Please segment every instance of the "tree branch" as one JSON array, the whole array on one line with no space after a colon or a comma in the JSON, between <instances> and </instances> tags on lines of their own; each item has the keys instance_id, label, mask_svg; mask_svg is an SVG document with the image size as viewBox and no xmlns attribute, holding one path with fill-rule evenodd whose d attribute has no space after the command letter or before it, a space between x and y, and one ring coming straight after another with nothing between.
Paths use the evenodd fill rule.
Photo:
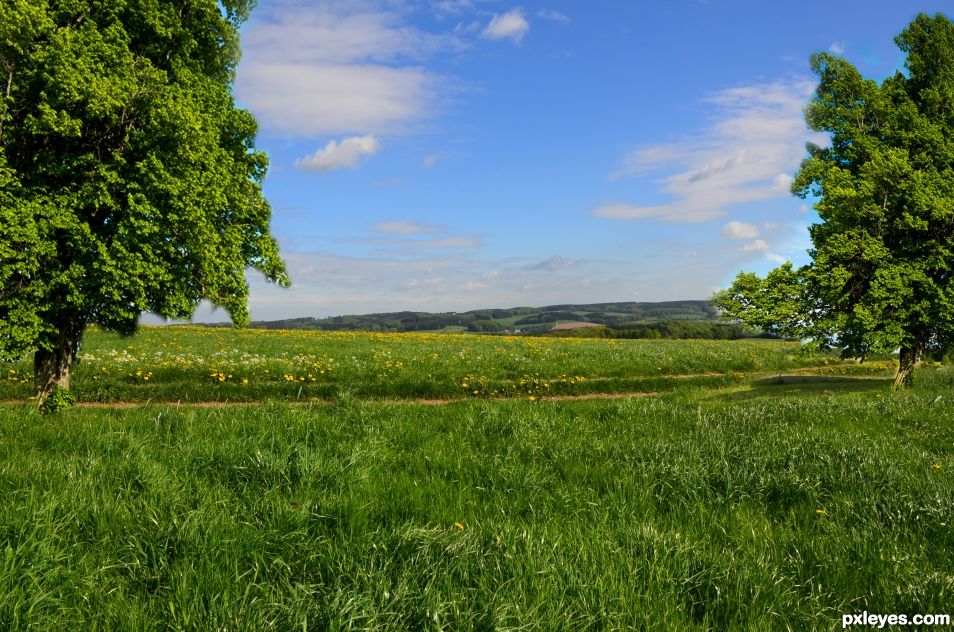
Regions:
<instances>
[{"instance_id":1,"label":"tree branch","mask_svg":"<svg viewBox=\"0 0 954 632\"><path fill-rule=\"evenodd\" d=\"M8 110L8 103L12 90L12 84L15 66L11 61L4 64L7 70L7 81L4 95L2 112L0 110L0 143L2 145L4 125Z\"/></svg>"}]
</instances>

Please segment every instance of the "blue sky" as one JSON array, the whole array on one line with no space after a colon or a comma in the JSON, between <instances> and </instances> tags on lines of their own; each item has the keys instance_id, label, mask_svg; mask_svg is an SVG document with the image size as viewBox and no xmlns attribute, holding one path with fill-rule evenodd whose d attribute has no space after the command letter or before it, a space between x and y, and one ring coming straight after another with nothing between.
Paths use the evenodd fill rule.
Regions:
<instances>
[{"instance_id":1,"label":"blue sky","mask_svg":"<svg viewBox=\"0 0 954 632\"><path fill-rule=\"evenodd\" d=\"M807 64L812 51L833 51L855 64L868 77L883 78L903 61L892 39L919 11L937 12L940 5L911 1L778 2L711 0L610 1L400 0L262 0L243 32L243 58L236 85L236 100L255 114L261 126L258 145L272 160L264 191L273 208L273 226L294 283L290 290L275 289L250 272L250 309L255 320L404 310L457 311L484 307L705 298L743 270L763 272L785 260L806 261L807 226L815 219L809 205L787 193L808 140L825 143L805 128L801 113L816 84ZM196 320L224 319L223 313L201 309Z\"/></svg>"}]
</instances>

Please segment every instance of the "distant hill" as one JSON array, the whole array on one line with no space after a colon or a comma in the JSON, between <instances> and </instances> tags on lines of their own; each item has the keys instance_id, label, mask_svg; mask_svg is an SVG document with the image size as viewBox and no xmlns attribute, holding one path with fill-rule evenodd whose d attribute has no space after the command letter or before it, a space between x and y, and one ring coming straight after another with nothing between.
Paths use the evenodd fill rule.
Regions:
<instances>
[{"instance_id":1,"label":"distant hill","mask_svg":"<svg viewBox=\"0 0 954 632\"><path fill-rule=\"evenodd\" d=\"M412 311L340 316L322 318L304 317L270 321L254 321L250 327L268 329L331 330L397 332L430 331L455 331L459 332L539 334L548 332L561 323L589 323L617 330L644 329L650 324L676 321L717 322L717 310L707 301L699 300L660 302L626 302L582 304L564 304L541 307L517 307L505 309L482 309L463 312L432 313ZM573 331L573 326L560 328Z\"/></svg>"}]
</instances>

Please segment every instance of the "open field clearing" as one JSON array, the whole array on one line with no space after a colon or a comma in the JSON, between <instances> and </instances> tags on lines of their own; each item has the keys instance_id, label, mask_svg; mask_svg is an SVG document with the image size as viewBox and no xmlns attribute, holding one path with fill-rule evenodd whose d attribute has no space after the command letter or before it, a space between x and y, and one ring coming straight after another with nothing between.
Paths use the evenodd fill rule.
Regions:
<instances>
[{"instance_id":1,"label":"open field clearing","mask_svg":"<svg viewBox=\"0 0 954 632\"><path fill-rule=\"evenodd\" d=\"M845 613L950 613L954 597L954 371L924 368L909 391L891 392L889 363L856 364L796 355L794 346L781 342L619 341L416 335L328 334L157 328L127 340L93 332L82 349L75 389L85 402L137 402L135 407L75 408L43 417L27 402L24 363L4 381L0 419L0 491L5 509L1 518L0 619L11 629L188 630L833 629ZM548 400L553 395L612 394L620 399ZM188 406L229 400L242 406ZM422 399L450 400L443 406L423 405Z\"/></svg>"},{"instance_id":2,"label":"open field clearing","mask_svg":"<svg viewBox=\"0 0 954 632\"><path fill-rule=\"evenodd\" d=\"M74 392L80 402L306 401L314 398L329 399L345 394L365 399L440 399L522 397L668 391L689 385L720 386L743 383L750 378L809 371L840 376L890 377L895 362L846 363L827 356L800 356L795 343L760 340L745 341L569 339L525 337L210 329L189 327L145 328L133 339L92 331L85 338L74 374ZM32 365L26 361L8 367L0 378L0 400L27 399L31 394Z\"/></svg>"}]
</instances>

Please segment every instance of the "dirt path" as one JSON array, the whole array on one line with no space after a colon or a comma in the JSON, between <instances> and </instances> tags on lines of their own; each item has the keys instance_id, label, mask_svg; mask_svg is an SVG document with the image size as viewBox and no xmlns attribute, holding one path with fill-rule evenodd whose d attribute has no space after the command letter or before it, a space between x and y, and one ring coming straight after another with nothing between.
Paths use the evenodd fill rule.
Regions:
<instances>
[{"instance_id":1,"label":"dirt path","mask_svg":"<svg viewBox=\"0 0 954 632\"><path fill-rule=\"evenodd\" d=\"M753 384L760 385L783 384L794 384L814 382L830 382L834 383L839 382L886 381L891 381L891 376L863 375L843 375L805 374L783 375L771 375L753 380Z\"/></svg>"},{"instance_id":2,"label":"dirt path","mask_svg":"<svg viewBox=\"0 0 954 632\"><path fill-rule=\"evenodd\" d=\"M297 400L231 401L154 401L78 402L74 406L78 408L110 409L119 410L151 407L182 408L243 408L272 403L280 403L299 406L308 405L332 405L333 401L327 399L312 398ZM813 382L840 382L885 381L891 377L871 375L840 375L799 373L799 368L784 374L765 372L745 375L752 386L768 386L778 384L795 384ZM390 399L368 398L357 401L397 405L445 405L469 401L529 401L529 396L514 397L475 398L424 398ZM574 401L655 397L661 395L660 391L627 391L623 392L602 392L573 395L552 395L535 397L534 401ZM677 379L697 377L719 377L731 374L712 372L658 376ZM35 403L30 399L0 400L0 406L30 405ZM620 378L597 377L586 379L590 382L608 381Z\"/></svg>"}]
</instances>

